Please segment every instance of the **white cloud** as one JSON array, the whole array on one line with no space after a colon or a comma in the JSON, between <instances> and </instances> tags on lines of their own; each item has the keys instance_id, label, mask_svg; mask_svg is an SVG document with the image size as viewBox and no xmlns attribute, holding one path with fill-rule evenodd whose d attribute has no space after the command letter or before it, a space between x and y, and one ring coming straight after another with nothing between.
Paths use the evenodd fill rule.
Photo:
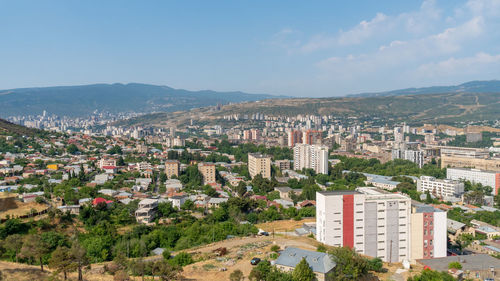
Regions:
<instances>
[{"instance_id":1,"label":"white cloud","mask_svg":"<svg viewBox=\"0 0 500 281\"><path fill-rule=\"evenodd\" d=\"M424 64L418 67L417 74L421 77L427 78L446 77L461 75L459 76L468 75L473 75L480 74L491 71L497 74L500 72L500 55L493 55L481 52L473 56L468 57L456 58L452 57L442 61Z\"/></svg>"}]
</instances>

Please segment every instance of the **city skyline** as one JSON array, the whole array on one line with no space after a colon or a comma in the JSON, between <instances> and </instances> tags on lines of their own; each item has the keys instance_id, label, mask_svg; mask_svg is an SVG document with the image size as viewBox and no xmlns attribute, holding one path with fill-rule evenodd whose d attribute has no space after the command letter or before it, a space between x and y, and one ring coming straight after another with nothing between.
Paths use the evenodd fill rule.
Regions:
<instances>
[{"instance_id":1,"label":"city skyline","mask_svg":"<svg viewBox=\"0 0 500 281\"><path fill-rule=\"evenodd\" d=\"M458 84L472 80L498 79L500 58L499 31L500 1L471 1L447 1L390 2L353 4L321 2L311 5L298 2L278 3L257 2L247 3L199 2L184 3L164 2L134 3L85 1L81 3L57 1L49 3L0 1L0 35L6 44L2 44L0 58L5 66L0 72L1 89L101 83L148 83L192 90L240 91L295 96L340 96L362 92L384 91L400 88Z\"/></svg>"}]
</instances>

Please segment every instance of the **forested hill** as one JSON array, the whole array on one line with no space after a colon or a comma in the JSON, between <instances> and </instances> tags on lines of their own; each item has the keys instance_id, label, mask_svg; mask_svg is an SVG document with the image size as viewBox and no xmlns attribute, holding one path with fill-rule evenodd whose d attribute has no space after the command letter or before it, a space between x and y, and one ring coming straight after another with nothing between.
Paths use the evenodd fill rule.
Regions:
<instances>
[{"instance_id":1,"label":"forested hill","mask_svg":"<svg viewBox=\"0 0 500 281\"><path fill-rule=\"evenodd\" d=\"M81 117L86 117L96 110L114 113L131 112L149 113L154 112L168 112L191 109L199 107L248 101L254 101L281 97L267 94L251 94L240 92L219 92L207 90L199 91L191 91L180 89L176 89L165 86L133 83L129 84L100 84L77 86L70 86L35 88L27 88L7 90L0 90L0 117L4 117L16 115L37 115L46 110L51 114L62 116Z\"/></svg>"}]
</instances>

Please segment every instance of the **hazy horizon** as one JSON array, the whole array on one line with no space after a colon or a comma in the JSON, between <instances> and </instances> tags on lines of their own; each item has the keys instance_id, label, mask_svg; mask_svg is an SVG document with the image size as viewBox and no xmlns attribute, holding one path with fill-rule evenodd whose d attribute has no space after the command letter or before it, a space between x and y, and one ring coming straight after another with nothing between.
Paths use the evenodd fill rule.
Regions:
<instances>
[{"instance_id":1,"label":"hazy horizon","mask_svg":"<svg viewBox=\"0 0 500 281\"><path fill-rule=\"evenodd\" d=\"M56 1L45 3L36 1L13 2L0 0L1 50L0 88L5 89L114 83L140 83L167 86L178 89L196 90L233 91L304 97L327 97L419 87L458 85L468 81L498 79L500 74L500 0L440 1L394 1L355 3L336 3L322 1L312 4L299 1L272 3L265 1L254 1L250 3L196 1L192 2L176 2L154 1L150 2L92 1L78 2Z\"/></svg>"}]
</instances>

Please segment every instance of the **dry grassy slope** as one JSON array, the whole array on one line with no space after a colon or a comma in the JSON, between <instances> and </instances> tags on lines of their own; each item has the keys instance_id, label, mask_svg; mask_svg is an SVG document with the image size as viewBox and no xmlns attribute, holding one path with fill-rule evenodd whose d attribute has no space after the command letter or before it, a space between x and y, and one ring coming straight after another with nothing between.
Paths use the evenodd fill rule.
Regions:
<instances>
[{"instance_id":1,"label":"dry grassy slope","mask_svg":"<svg viewBox=\"0 0 500 281\"><path fill-rule=\"evenodd\" d=\"M40 131L38 131L38 130L14 124L6 120L0 118L0 133L6 133L10 134L12 133L20 135L24 135L31 136Z\"/></svg>"},{"instance_id":2,"label":"dry grassy slope","mask_svg":"<svg viewBox=\"0 0 500 281\"><path fill-rule=\"evenodd\" d=\"M355 116L359 118L375 118L401 120L411 122L432 123L436 122L445 123L452 123L458 121L496 119L500 118L500 93L446 93L440 94L397 96L383 97L351 98L305 98L265 100L256 102L247 102L223 106L219 112L209 108L196 109L187 112L163 113L148 115L122 122L121 125L147 125L166 126L178 124L185 124L189 119L202 120L210 120L224 115L235 114L250 114L258 112L270 115L277 115L294 116L300 114L309 114L343 116Z\"/></svg>"}]
</instances>

